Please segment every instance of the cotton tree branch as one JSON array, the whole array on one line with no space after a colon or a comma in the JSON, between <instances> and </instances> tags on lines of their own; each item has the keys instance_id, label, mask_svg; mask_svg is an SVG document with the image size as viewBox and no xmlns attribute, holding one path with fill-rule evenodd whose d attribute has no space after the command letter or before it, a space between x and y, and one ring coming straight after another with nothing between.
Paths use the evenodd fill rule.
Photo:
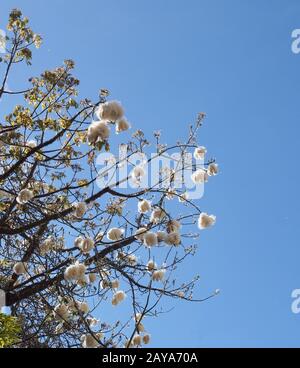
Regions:
<instances>
[{"instance_id":1,"label":"cotton tree branch","mask_svg":"<svg viewBox=\"0 0 300 368\"><path fill-rule=\"evenodd\" d=\"M131 130L122 105L117 101L111 100L107 89L101 89L98 102L94 103L88 99L79 100L77 88L79 80L72 75L73 60L65 60L63 66L43 72L40 76L29 78L30 88L14 92L5 90L5 85L13 64L31 63L31 47L39 45L41 40L31 29L26 18L17 10L13 10L9 18L8 59L0 94L12 99L19 95L24 97L20 106L20 99L15 100L16 107L6 113L0 128L0 288L6 292L6 304L11 307L12 316L20 317L21 327L20 340L12 345L22 347L102 347L139 346L148 342L150 337L141 328L142 321L164 312L164 297L176 300L202 302L216 296L214 292L206 298L199 298L197 287L198 274L186 281L183 274L174 271L196 254L199 234L194 232L196 224L202 230L215 224L215 216L203 212L198 201L188 198L188 189L183 172L187 171L196 184L203 183L217 174L218 168L214 159L204 159L206 148L197 144L197 134L205 115L200 112L194 124L190 125L187 137L181 142L169 145L161 144L161 134L155 131L153 147L141 129ZM106 168L100 172L97 167L97 155L108 153L119 143L126 146L125 156L113 161L111 166L108 158ZM107 304L120 309L127 299L131 309L126 317L106 323L106 316L101 314L101 323L97 323L98 312L107 310ZM156 160L163 162L153 182L141 187L147 168ZM130 168L123 177L117 175L122 164ZM186 163L186 155L192 155L198 161ZM167 163L174 152L178 153L171 166ZM182 179L181 186L176 188L177 177ZM100 189L98 179L107 180Z\"/></svg>"}]
</instances>

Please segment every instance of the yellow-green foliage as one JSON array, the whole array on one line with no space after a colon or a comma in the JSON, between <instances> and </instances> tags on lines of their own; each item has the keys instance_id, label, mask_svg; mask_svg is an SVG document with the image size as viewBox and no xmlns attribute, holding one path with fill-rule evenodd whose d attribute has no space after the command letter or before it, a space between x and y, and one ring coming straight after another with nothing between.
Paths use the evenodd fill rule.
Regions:
<instances>
[{"instance_id":1,"label":"yellow-green foliage","mask_svg":"<svg viewBox=\"0 0 300 368\"><path fill-rule=\"evenodd\" d=\"M0 313L0 348L8 347L17 342L18 338L18 334L20 333L20 325L17 319L17 318Z\"/></svg>"}]
</instances>

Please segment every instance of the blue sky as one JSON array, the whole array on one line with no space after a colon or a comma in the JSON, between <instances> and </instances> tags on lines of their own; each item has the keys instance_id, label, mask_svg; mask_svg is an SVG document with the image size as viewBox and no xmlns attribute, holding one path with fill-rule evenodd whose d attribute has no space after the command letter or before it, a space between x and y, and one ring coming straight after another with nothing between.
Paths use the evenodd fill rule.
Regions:
<instances>
[{"instance_id":1,"label":"blue sky","mask_svg":"<svg viewBox=\"0 0 300 368\"><path fill-rule=\"evenodd\" d=\"M204 296L216 288L223 290L219 296L203 304L169 302L167 306L176 309L151 321L152 347L274 347L278 346L295 347L300 345L300 316L291 312L291 291L300 287L299 268L300 249L299 190L300 178L298 170L300 97L300 56L291 52L291 32L300 26L300 3L296 0L188 0L184 1L162 0L88 0L84 2L65 1L5 0L0 3L0 28L4 28L8 11L13 7L19 7L30 17L34 29L43 35L45 40L42 48L35 56L32 74L59 65L66 57L76 60L76 73L81 80L80 94L95 98L100 87L105 87L126 106L127 115L134 124L150 134L155 129L161 129L170 143L186 135L187 123L192 122L198 111L206 111L207 119L199 139L218 160L222 173L207 186L201 204L203 210L217 215L217 226L201 235L199 253L181 272L186 276L196 273L201 275L199 295ZM17 72L14 80L9 80L11 88L17 87L23 76Z\"/></svg>"}]
</instances>

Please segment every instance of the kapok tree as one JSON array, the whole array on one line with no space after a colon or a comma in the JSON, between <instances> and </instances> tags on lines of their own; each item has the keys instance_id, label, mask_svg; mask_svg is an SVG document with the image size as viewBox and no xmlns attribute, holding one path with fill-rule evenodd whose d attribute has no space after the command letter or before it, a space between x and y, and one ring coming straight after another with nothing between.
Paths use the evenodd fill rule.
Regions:
<instances>
[{"instance_id":1,"label":"kapok tree","mask_svg":"<svg viewBox=\"0 0 300 368\"><path fill-rule=\"evenodd\" d=\"M161 301L164 297L201 302L213 296L216 292L202 298L194 298L198 275L187 281L174 277L175 272L189 256L194 256L197 248L196 228L205 229L215 224L215 217L200 210L198 200L190 199L183 177L190 169L192 182L200 186L219 171L215 160L205 160L206 148L197 144L196 137L205 117L202 112L189 128L186 140L170 146L162 144L160 132L155 132L152 146L140 129L130 133L130 125L124 116L124 111L121 103L109 99L109 91L102 89L97 101L79 99L77 89L80 81L71 74L75 62L68 60L54 70L47 70L38 77L30 78L28 87L21 91L12 91L7 88L10 76L16 66L24 62L30 65L32 56L31 48L40 46L42 38L33 32L19 10L13 10L10 15L5 43L6 52L1 59L2 82L0 91L1 105L8 99L14 99L14 109L3 116L0 126L0 288L6 293L6 305L10 307L12 316L17 317L21 328L19 339L14 345L24 347L121 347L142 346L150 341L150 317L158 317L164 307ZM149 164L177 151L174 167L161 166L150 184L144 185ZM110 321L110 308L120 308L120 319ZM125 153L117 158L108 153L119 145ZM115 173L125 167L129 173L117 179ZM106 166L99 171L96 159L100 156ZM184 159L193 152L196 164ZM175 187L179 177L182 187ZM154 152L149 158L149 148ZM127 143L119 141L125 137ZM136 157L142 158L137 164Z\"/></svg>"}]
</instances>

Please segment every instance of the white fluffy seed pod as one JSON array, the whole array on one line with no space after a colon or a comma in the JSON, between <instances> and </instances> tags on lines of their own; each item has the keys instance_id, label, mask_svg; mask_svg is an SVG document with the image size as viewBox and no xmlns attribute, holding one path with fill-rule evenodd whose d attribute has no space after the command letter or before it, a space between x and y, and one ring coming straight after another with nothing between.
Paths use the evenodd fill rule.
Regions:
<instances>
[{"instance_id":1,"label":"white fluffy seed pod","mask_svg":"<svg viewBox=\"0 0 300 368\"><path fill-rule=\"evenodd\" d=\"M157 244L158 240L157 239L157 234L153 232L147 232L146 234L145 232L144 239L144 245L147 247L151 247Z\"/></svg>"},{"instance_id":2,"label":"white fluffy seed pod","mask_svg":"<svg viewBox=\"0 0 300 368\"><path fill-rule=\"evenodd\" d=\"M132 340L133 344L133 345L138 346L140 346L142 343L142 339L141 335L137 334L135 335L134 336Z\"/></svg>"},{"instance_id":3,"label":"white fluffy seed pod","mask_svg":"<svg viewBox=\"0 0 300 368\"><path fill-rule=\"evenodd\" d=\"M68 307L64 304L63 303L56 305L53 312L54 318L56 318L58 320L67 320L69 317L69 312Z\"/></svg>"},{"instance_id":4,"label":"white fluffy seed pod","mask_svg":"<svg viewBox=\"0 0 300 368\"><path fill-rule=\"evenodd\" d=\"M154 271L152 275L153 282L154 281L162 281L165 275L165 271L164 269L160 269L155 271Z\"/></svg>"},{"instance_id":5,"label":"white fluffy seed pod","mask_svg":"<svg viewBox=\"0 0 300 368\"><path fill-rule=\"evenodd\" d=\"M138 202L138 212L144 214L148 212L149 210L150 212L151 206L151 202L145 199Z\"/></svg>"},{"instance_id":6,"label":"white fluffy seed pod","mask_svg":"<svg viewBox=\"0 0 300 368\"><path fill-rule=\"evenodd\" d=\"M77 218L82 218L85 214L87 210L87 206L85 202L78 202L80 203L75 203L74 206L75 209L74 213Z\"/></svg>"},{"instance_id":7,"label":"white fluffy seed pod","mask_svg":"<svg viewBox=\"0 0 300 368\"><path fill-rule=\"evenodd\" d=\"M136 322L140 322L142 318L142 314L140 313L136 313L134 317L134 319Z\"/></svg>"},{"instance_id":8,"label":"white fluffy seed pod","mask_svg":"<svg viewBox=\"0 0 300 368\"><path fill-rule=\"evenodd\" d=\"M81 280L85 277L85 273L86 269L85 265L78 262L75 263L75 264L68 266L64 273L64 276L65 280L69 281L74 280Z\"/></svg>"},{"instance_id":9,"label":"white fluffy seed pod","mask_svg":"<svg viewBox=\"0 0 300 368\"><path fill-rule=\"evenodd\" d=\"M37 142L34 140L30 140L26 142L26 147L33 148L35 148L37 146Z\"/></svg>"},{"instance_id":10,"label":"white fluffy seed pod","mask_svg":"<svg viewBox=\"0 0 300 368\"><path fill-rule=\"evenodd\" d=\"M111 121L115 122L123 117L124 113L123 107L121 105L118 101L107 101L109 102L101 103L96 112L97 117L100 119Z\"/></svg>"},{"instance_id":11,"label":"white fluffy seed pod","mask_svg":"<svg viewBox=\"0 0 300 368\"><path fill-rule=\"evenodd\" d=\"M55 239L54 241L53 237L48 237L41 243L39 247L40 253L43 257L44 256L53 249L55 249Z\"/></svg>"},{"instance_id":12,"label":"white fluffy seed pod","mask_svg":"<svg viewBox=\"0 0 300 368\"><path fill-rule=\"evenodd\" d=\"M134 182L139 183L145 175L145 171L143 167L139 165L137 166L135 166L131 173L132 178Z\"/></svg>"},{"instance_id":13,"label":"white fluffy seed pod","mask_svg":"<svg viewBox=\"0 0 300 368\"><path fill-rule=\"evenodd\" d=\"M205 155L207 151L205 147L203 146L199 146L201 147L197 147L194 151L194 158L197 160L203 160L205 157Z\"/></svg>"},{"instance_id":14,"label":"white fluffy seed pod","mask_svg":"<svg viewBox=\"0 0 300 368\"><path fill-rule=\"evenodd\" d=\"M129 265L134 266L137 264L138 259L134 254L130 254L126 256L126 260Z\"/></svg>"},{"instance_id":15,"label":"white fluffy seed pod","mask_svg":"<svg viewBox=\"0 0 300 368\"><path fill-rule=\"evenodd\" d=\"M16 198L16 201L20 204L22 205L25 204L31 200L34 196L32 191L28 189L24 189L22 190L21 190Z\"/></svg>"},{"instance_id":16,"label":"white fluffy seed pod","mask_svg":"<svg viewBox=\"0 0 300 368\"><path fill-rule=\"evenodd\" d=\"M140 333L145 331L145 329L144 325L140 322L136 324L136 328L137 332L139 332Z\"/></svg>"},{"instance_id":17,"label":"white fluffy seed pod","mask_svg":"<svg viewBox=\"0 0 300 368\"><path fill-rule=\"evenodd\" d=\"M132 340L131 342L128 340L127 339L124 343L124 347L126 348L130 348L134 346L133 345Z\"/></svg>"},{"instance_id":18,"label":"white fluffy seed pod","mask_svg":"<svg viewBox=\"0 0 300 368\"><path fill-rule=\"evenodd\" d=\"M150 217L150 221L156 224L160 223L164 218L166 215L165 211L163 209L156 207L152 212Z\"/></svg>"},{"instance_id":19,"label":"white fluffy seed pod","mask_svg":"<svg viewBox=\"0 0 300 368\"><path fill-rule=\"evenodd\" d=\"M114 297L113 296L111 303L113 306L117 306L118 304L118 302L116 298Z\"/></svg>"},{"instance_id":20,"label":"white fluffy seed pod","mask_svg":"<svg viewBox=\"0 0 300 368\"><path fill-rule=\"evenodd\" d=\"M120 290L118 291L114 294L114 295L112 299L112 305L117 305L125 299L126 295L124 291Z\"/></svg>"},{"instance_id":21,"label":"white fluffy seed pod","mask_svg":"<svg viewBox=\"0 0 300 368\"><path fill-rule=\"evenodd\" d=\"M89 281L90 283L94 283L97 279L97 274L95 273L91 273L87 276L89 277Z\"/></svg>"},{"instance_id":22,"label":"white fluffy seed pod","mask_svg":"<svg viewBox=\"0 0 300 368\"><path fill-rule=\"evenodd\" d=\"M82 335L80 340L81 340L83 349L84 348L97 348L99 345L98 339L101 337L96 335L96 337L91 334L85 334L87 335Z\"/></svg>"},{"instance_id":23,"label":"white fluffy seed pod","mask_svg":"<svg viewBox=\"0 0 300 368\"><path fill-rule=\"evenodd\" d=\"M142 228L137 229L135 233L135 238L138 240L142 241L144 240L144 236L147 231L148 230L144 227L140 227Z\"/></svg>"},{"instance_id":24,"label":"white fluffy seed pod","mask_svg":"<svg viewBox=\"0 0 300 368\"><path fill-rule=\"evenodd\" d=\"M13 272L17 275L22 275L26 273L26 269L27 267L26 263L22 262L18 262L14 265L13 270Z\"/></svg>"},{"instance_id":25,"label":"white fluffy seed pod","mask_svg":"<svg viewBox=\"0 0 300 368\"><path fill-rule=\"evenodd\" d=\"M77 309L83 313L86 314L89 312L89 307L87 303L85 302L81 302L77 301L76 304Z\"/></svg>"},{"instance_id":26,"label":"white fluffy seed pod","mask_svg":"<svg viewBox=\"0 0 300 368\"><path fill-rule=\"evenodd\" d=\"M167 235L166 242L167 244L176 246L180 245L181 241L181 237L179 233L176 231L174 232L172 232Z\"/></svg>"},{"instance_id":27,"label":"white fluffy seed pod","mask_svg":"<svg viewBox=\"0 0 300 368\"><path fill-rule=\"evenodd\" d=\"M198 169L200 170L195 171L191 176L192 181L196 184L200 184L204 183L208 181L208 176L207 172L202 169Z\"/></svg>"},{"instance_id":28,"label":"white fluffy seed pod","mask_svg":"<svg viewBox=\"0 0 300 368\"><path fill-rule=\"evenodd\" d=\"M130 125L128 121L123 117L124 118L119 119L116 123L115 129L117 134L118 134L129 129L130 127Z\"/></svg>"},{"instance_id":29,"label":"white fluffy seed pod","mask_svg":"<svg viewBox=\"0 0 300 368\"><path fill-rule=\"evenodd\" d=\"M200 214L198 221L198 227L201 229L205 229L210 227L214 225L216 221L216 216L212 215L208 215L208 214L203 212L203 213Z\"/></svg>"},{"instance_id":30,"label":"white fluffy seed pod","mask_svg":"<svg viewBox=\"0 0 300 368\"><path fill-rule=\"evenodd\" d=\"M94 144L98 141L104 141L108 139L110 134L110 129L106 121L103 121L99 120L101 121L96 121L92 122L88 129L87 136L88 141L90 144Z\"/></svg>"},{"instance_id":31,"label":"white fluffy seed pod","mask_svg":"<svg viewBox=\"0 0 300 368\"><path fill-rule=\"evenodd\" d=\"M97 281L97 274L93 272L89 274L89 282L92 283Z\"/></svg>"},{"instance_id":32,"label":"white fluffy seed pod","mask_svg":"<svg viewBox=\"0 0 300 368\"><path fill-rule=\"evenodd\" d=\"M77 282L77 286L78 285L82 287L87 285L88 283L88 279L86 275L85 275L81 277L77 280L76 284Z\"/></svg>"},{"instance_id":33,"label":"white fluffy seed pod","mask_svg":"<svg viewBox=\"0 0 300 368\"><path fill-rule=\"evenodd\" d=\"M83 241L83 237L81 236L80 236L75 239L74 244L77 248L80 248L81 242Z\"/></svg>"},{"instance_id":34,"label":"white fluffy seed pod","mask_svg":"<svg viewBox=\"0 0 300 368\"><path fill-rule=\"evenodd\" d=\"M218 174L219 170L218 165L216 163L213 163L209 164L209 165L207 169L207 174L210 176L214 176Z\"/></svg>"},{"instance_id":35,"label":"white fluffy seed pod","mask_svg":"<svg viewBox=\"0 0 300 368\"><path fill-rule=\"evenodd\" d=\"M46 244L48 243L42 243L39 248L40 254L41 256L45 256L46 254L50 252L51 248Z\"/></svg>"},{"instance_id":36,"label":"white fluffy seed pod","mask_svg":"<svg viewBox=\"0 0 300 368\"><path fill-rule=\"evenodd\" d=\"M83 254L88 254L94 247L94 243L93 239L89 238L85 238L84 240L83 238L79 246L80 249Z\"/></svg>"},{"instance_id":37,"label":"white fluffy seed pod","mask_svg":"<svg viewBox=\"0 0 300 368\"><path fill-rule=\"evenodd\" d=\"M59 323L56 327L55 330L55 334L61 334L64 330L64 325L63 323Z\"/></svg>"},{"instance_id":38,"label":"white fluffy seed pod","mask_svg":"<svg viewBox=\"0 0 300 368\"><path fill-rule=\"evenodd\" d=\"M96 236L96 241L98 242L102 240L104 235L104 233L103 232L99 232Z\"/></svg>"},{"instance_id":39,"label":"white fluffy seed pod","mask_svg":"<svg viewBox=\"0 0 300 368\"><path fill-rule=\"evenodd\" d=\"M150 335L149 334L145 334L143 337L143 343L145 344L149 344L150 340Z\"/></svg>"},{"instance_id":40,"label":"white fluffy seed pod","mask_svg":"<svg viewBox=\"0 0 300 368\"><path fill-rule=\"evenodd\" d=\"M92 328L98 325L100 321L100 320L95 319L97 318L87 318L87 319L89 326L90 327Z\"/></svg>"},{"instance_id":41,"label":"white fluffy seed pod","mask_svg":"<svg viewBox=\"0 0 300 368\"><path fill-rule=\"evenodd\" d=\"M74 280L76 280L78 277L78 275L76 267L73 265L69 266L68 266L64 273L64 276L65 280L69 281Z\"/></svg>"},{"instance_id":42,"label":"white fluffy seed pod","mask_svg":"<svg viewBox=\"0 0 300 368\"><path fill-rule=\"evenodd\" d=\"M119 228L113 228L109 230L107 234L107 238L112 241L117 241L121 239L124 232L124 230Z\"/></svg>"},{"instance_id":43,"label":"white fluffy seed pod","mask_svg":"<svg viewBox=\"0 0 300 368\"><path fill-rule=\"evenodd\" d=\"M167 237L167 233L164 231L158 231L157 234L157 238L158 242L163 242L165 241Z\"/></svg>"},{"instance_id":44,"label":"white fluffy seed pod","mask_svg":"<svg viewBox=\"0 0 300 368\"><path fill-rule=\"evenodd\" d=\"M77 270L79 278L82 278L85 274L86 270L86 266L84 264L80 263L77 261L75 264L75 266Z\"/></svg>"},{"instance_id":45,"label":"white fluffy seed pod","mask_svg":"<svg viewBox=\"0 0 300 368\"><path fill-rule=\"evenodd\" d=\"M169 233L177 231L181 228L181 225L179 221L172 219L174 220L169 221L169 223L167 225L167 230Z\"/></svg>"},{"instance_id":46,"label":"white fluffy seed pod","mask_svg":"<svg viewBox=\"0 0 300 368\"><path fill-rule=\"evenodd\" d=\"M157 267L156 263L152 260L149 260L147 264L147 270L150 272L154 271Z\"/></svg>"},{"instance_id":47,"label":"white fluffy seed pod","mask_svg":"<svg viewBox=\"0 0 300 368\"><path fill-rule=\"evenodd\" d=\"M120 290L116 292L115 295L115 296L118 301L119 302L123 301L125 299L126 295L124 291Z\"/></svg>"},{"instance_id":48,"label":"white fluffy seed pod","mask_svg":"<svg viewBox=\"0 0 300 368\"><path fill-rule=\"evenodd\" d=\"M112 281L111 282L111 287L114 289L118 289L120 284L119 282L120 281L116 279Z\"/></svg>"},{"instance_id":49,"label":"white fluffy seed pod","mask_svg":"<svg viewBox=\"0 0 300 368\"><path fill-rule=\"evenodd\" d=\"M100 286L102 289L106 289L110 287L111 286L110 282L106 279L105 279L101 281Z\"/></svg>"}]
</instances>

